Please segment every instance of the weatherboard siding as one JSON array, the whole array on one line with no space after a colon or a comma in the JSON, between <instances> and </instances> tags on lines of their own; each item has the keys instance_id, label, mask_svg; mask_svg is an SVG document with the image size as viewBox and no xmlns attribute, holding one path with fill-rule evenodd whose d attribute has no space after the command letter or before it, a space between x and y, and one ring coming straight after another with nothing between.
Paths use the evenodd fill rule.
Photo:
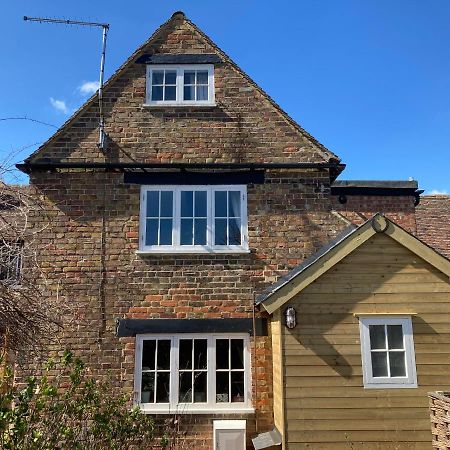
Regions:
<instances>
[{"instance_id":1,"label":"weatherboard siding","mask_svg":"<svg viewBox=\"0 0 450 450\"><path fill-rule=\"evenodd\" d=\"M285 307L293 305L297 312L297 328L290 330L283 326L285 424L287 449L315 448L357 448L372 449L429 449L431 441L427 395L428 391L448 389L450 368L450 286L445 275L387 236L377 234L297 295ZM413 328L419 388L415 389L364 389L362 376L359 323L355 313L414 313Z\"/></svg>"}]
</instances>

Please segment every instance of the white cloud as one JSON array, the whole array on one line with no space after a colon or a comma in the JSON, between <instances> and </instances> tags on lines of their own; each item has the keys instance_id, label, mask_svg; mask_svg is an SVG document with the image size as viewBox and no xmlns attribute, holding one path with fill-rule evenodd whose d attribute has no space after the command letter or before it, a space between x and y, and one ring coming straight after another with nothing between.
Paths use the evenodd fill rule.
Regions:
<instances>
[{"instance_id":1,"label":"white cloud","mask_svg":"<svg viewBox=\"0 0 450 450\"><path fill-rule=\"evenodd\" d=\"M449 193L447 191L443 190L439 190L433 189L435 190L430 191L428 195L449 195Z\"/></svg>"},{"instance_id":2,"label":"white cloud","mask_svg":"<svg viewBox=\"0 0 450 450\"><path fill-rule=\"evenodd\" d=\"M81 84L78 88L79 92L84 95L91 95L95 93L98 90L99 86L99 82L97 81L86 81Z\"/></svg>"},{"instance_id":3,"label":"white cloud","mask_svg":"<svg viewBox=\"0 0 450 450\"><path fill-rule=\"evenodd\" d=\"M61 100L55 99L52 97L50 97L50 102L51 104L56 110L65 114L67 114L69 113L69 109L66 104L65 101Z\"/></svg>"}]
</instances>

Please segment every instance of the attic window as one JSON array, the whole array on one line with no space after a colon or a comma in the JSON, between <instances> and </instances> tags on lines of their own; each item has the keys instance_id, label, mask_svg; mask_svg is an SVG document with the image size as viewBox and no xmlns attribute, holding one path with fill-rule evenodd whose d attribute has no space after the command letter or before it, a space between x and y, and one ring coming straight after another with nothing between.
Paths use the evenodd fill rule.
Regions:
<instances>
[{"instance_id":1,"label":"attic window","mask_svg":"<svg viewBox=\"0 0 450 450\"><path fill-rule=\"evenodd\" d=\"M214 66L210 64L188 65L176 65L169 64L165 65L147 65L147 92L146 105L154 106L158 105L175 106L182 106L203 105L212 106L215 104L214 99Z\"/></svg>"}]
</instances>

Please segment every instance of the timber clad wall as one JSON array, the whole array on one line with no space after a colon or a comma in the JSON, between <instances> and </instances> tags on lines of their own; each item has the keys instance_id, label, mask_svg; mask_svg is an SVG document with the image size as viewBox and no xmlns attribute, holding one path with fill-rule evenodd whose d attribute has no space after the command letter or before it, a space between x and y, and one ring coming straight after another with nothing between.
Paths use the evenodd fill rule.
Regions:
<instances>
[{"instance_id":1,"label":"timber clad wall","mask_svg":"<svg viewBox=\"0 0 450 450\"><path fill-rule=\"evenodd\" d=\"M411 252L385 235L375 235L299 294L285 306L294 306L297 311L298 326L291 331L283 327L284 338L285 396L288 449L319 448L346 449L350 448L379 449L428 449L431 445L427 392L448 389L450 365L450 287L447 277ZM413 326L418 382L419 387L410 389L364 389L363 384L358 320L353 313L414 313Z\"/></svg>"}]
</instances>

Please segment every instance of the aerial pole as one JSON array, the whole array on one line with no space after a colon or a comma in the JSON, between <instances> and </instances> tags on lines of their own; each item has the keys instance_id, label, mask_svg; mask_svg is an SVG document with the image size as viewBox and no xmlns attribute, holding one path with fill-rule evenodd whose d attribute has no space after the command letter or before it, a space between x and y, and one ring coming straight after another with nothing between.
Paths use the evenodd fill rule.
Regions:
<instances>
[{"instance_id":1,"label":"aerial pole","mask_svg":"<svg viewBox=\"0 0 450 450\"><path fill-rule=\"evenodd\" d=\"M102 27L102 49L100 67L100 73L98 94L99 110L99 134L98 145L101 150L106 150L106 135L104 129L103 93L104 74L104 70L106 54L106 47L107 35L110 25L105 23L91 22L61 19L46 18L38 17L30 17L24 16L24 21L29 21L43 23L48 23L68 25L73 25L95 27Z\"/></svg>"}]
</instances>

